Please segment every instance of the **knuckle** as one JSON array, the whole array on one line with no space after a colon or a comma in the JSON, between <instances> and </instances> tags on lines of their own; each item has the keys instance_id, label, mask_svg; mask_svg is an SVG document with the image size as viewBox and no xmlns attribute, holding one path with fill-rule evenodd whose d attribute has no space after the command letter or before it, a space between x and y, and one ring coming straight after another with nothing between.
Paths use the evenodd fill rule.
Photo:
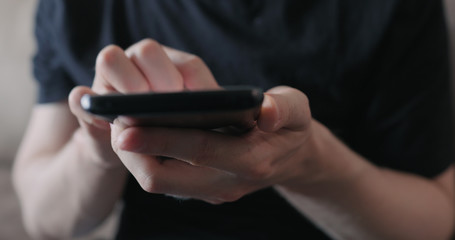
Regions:
<instances>
[{"instance_id":1,"label":"knuckle","mask_svg":"<svg viewBox=\"0 0 455 240\"><path fill-rule=\"evenodd\" d=\"M190 78L196 76L198 76L200 73L206 67L204 61L199 57L195 55L190 55L187 60L181 65L180 69L181 73L184 77L185 78Z\"/></svg>"},{"instance_id":2,"label":"knuckle","mask_svg":"<svg viewBox=\"0 0 455 240\"><path fill-rule=\"evenodd\" d=\"M119 47L115 45L109 45L107 46L101 50L102 51L98 54L96 62L98 67L109 66L113 65L113 64L118 58L119 54L123 54L123 50Z\"/></svg>"},{"instance_id":3,"label":"knuckle","mask_svg":"<svg viewBox=\"0 0 455 240\"><path fill-rule=\"evenodd\" d=\"M272 169L268 164L264 163L260 164L258 164L249 168L246 173L246 178L253 181L262 181L268 179L269 179L272 174Z\"/></svg>"},{"instance_id":4,"label":"knuckle","mask_svg":"<svg viewBox=\"0 0 455 240\"><path fill-rule=\"evenodd\" d=\"M136 54L137 52L138 57L143 58L148 56L152 56L157 54L158 52L162 51L162 46L156 41L152 39L145 39L141 41L138 44Z\"/></svg>"},{"instance_id":5,"label":"knuckle","mask_svg":"<svg viewBox=\"0 0 455 240\"><path fill-rule=\"evenodd\" d=\"M239 174L245 179L249 181L261 181L269 179L273 173L274 169L273 163L275 158L275 154L268 149L270 148L268 144L259 146L259 148L249 149L249 152L246 158L249 159L248 163L246 164ZM254 145L258 140L258 138L253 138L248 140L249 144L245 145ZM267 141L267 139L262 139L258 142ZM260 149L260 151L257 150Z\"/></svg>"},{"instance_id":6,"label":"knuckle","mask_svg":"<svg viewBox=\"0 0 455 240\"><path fill-rule=\"evenodd\" d=\"M149 193L160 193L162 188L161 187L160 181L158 177L155 175L152 174L148 175L144 175L143 177L139 177L137 180L139 184L143 190Z\"/></svg>"}]
</instances>

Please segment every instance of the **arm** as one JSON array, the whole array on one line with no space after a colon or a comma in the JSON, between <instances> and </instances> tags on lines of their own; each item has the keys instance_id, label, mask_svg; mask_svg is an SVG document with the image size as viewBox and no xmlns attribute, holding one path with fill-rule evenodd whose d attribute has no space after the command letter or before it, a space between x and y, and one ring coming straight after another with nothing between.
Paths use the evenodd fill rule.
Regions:
<instances>
[{"instance_id":1,"label":"arm","mask_svg":"<svg viewBox=\"0 0 455 240\"><path fill-rule=\"evenodd\" d=\"M309 217L318 225L336 239L449 239L453 232L454 170L453 166L433 179L428 179L414 175L373 166L351 150L320 124L316 124L320 136L318 142L319 149L317 155L325 161L333 162L332 166L338 166L331 170L331 177L323 181L308 186L304 181L294 181L292 185L286 184L277 187L280 193L302 213Z\"/></svg>"},{"instance_id":2,"label":"arm","mask_svg":"<svg viewBox=\"0 0 455 240\"><path fill-rule=\"evenodd\" d=\"M120 119L113 124L111 135L112 147L123 163L135 177L145 191L199 199L216 204L233 201L259 189L274 186L299 210L332 236L339 239L445 239L451 235L453 224L453 171L452 167L433 180L406 173L385 169L373 165L351 150L322 125L312 118L307 98L301 91L287 87L276 87L266 92L257 127L244 135L228 135L217 132L192 129L178 129L128 126ZM215 79L208 72L191 71L196 74L183 76L184 83L203 84L199 79ZM207 69L200 61L192 61L187 69ZM188 55L174 52L173 61ZM152 71L156 74L166 68L161 67ZM163 161L157 156L166 156L172 158ZM149 44L142 44L139 49Z\"/></svg>"},{"instance_id":3,"label":"arm","mask_svg":"<svg viewBox=\"0 0 455 240\"><path fill-rule=\"evenodd\" d=\"M150 128L126 127L117 121L113 130L113 145L120 158L146 191L200 199L216 204L236 200L247 194L268 186L274 186L301 212L312 220L336 239L447 239L453 231L453 167L449 168L440 176L434 179L428 179L410 174L376 167L351 150L335 137L323 126L314 120L307 122L305 115L297 116L296 112L305 112L305 109L295 110L300 98L294 89L281 88L280 93L269 94L263 108L257 129L243 136L224 136L219 134L195 130L181 130ZM160 162L153 156L168 156L177 159ZM266 110L269 101L273 101L274 110ZM267 111L278 112L274 117Z\"/></svg>"},{"instance_id":4,"label":"arm","mask_svg":"<svg viewBox=\"0 0 455 240\"><path fill-rule=\"evenodd\" d=\"M104 165L97 161L98 156L92 151L94 142L79 125L76 119L70 111L67 102L39 105L34 108L28 128L14 166L14 181L15 187L21 201L26 228L32 236L41 239L61 239L86 232L98 225L110 212L121 194L125 180L126 172L124 168L119 165L115 166Z\"/></svg>"},{"instance_id":5,"label":"arm","mask_svg":"<svg viewBox=\"0 0 455 240\"><path fill-rule=\"evenodd\" d=\"M153 84L147 81L154 78L175 79L174 85L184 87L175 76L179 74L174 65L169 64L170 60L161 67L150 55L161 57L165 54L160 45L151 41L145 41L137 45L139 46L149 43L145 48L130 48L126 53L118 47L108 46L97 57L96 74L92 88L79 86L73 89L67 102L37 105L34 109L29 125L14 166L14 179L15 187L21 201L26 228L37 239L65 239L75 235L83 234L94 228L109 214L122 193L128 172L112 149L109 123L95 118L81 109L80 100L84 94L99 94L109 92L134 92L149 91L151 86L155 91L165 91L176 86L167 84ZM156 65L161 69L174 69L173 75L166 73L155 75L155 71L150 71L147 79L138 71L131 73L131 69L136 69L136 65ZM189 76L194 69L187 69L185 62L192 62L194 58L179 59L176 65L182 73ZM208 82L207 87L217 87ZM191 89L191 82L186 83ZM130 82L123 82L126 78Z\"/></svg>"}]
</instances>

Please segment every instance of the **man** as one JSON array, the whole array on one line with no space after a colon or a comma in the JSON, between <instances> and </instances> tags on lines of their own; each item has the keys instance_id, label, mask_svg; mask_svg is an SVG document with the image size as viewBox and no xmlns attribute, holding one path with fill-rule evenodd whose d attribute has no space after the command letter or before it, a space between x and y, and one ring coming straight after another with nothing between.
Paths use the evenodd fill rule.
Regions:
<instances>
[{"instance_id":1,"label":"man","mask_svg":"<svg viewBox=\"0 0 455 240\"><path fill-rule=\"evenodd\" d=\"M124 205L117 239L183 238L210 239L284 239L297 236L315 239L447 239L453 227L453 147L448 86L447 43L442 7L439 1L176 1L46 1L40 2L37 19L38 52L35 58L35 74L40 84L39 103L33 111L29 127L15 165L15 184L23 206L25 223L30 233L37 238L64 238L89 232L107 216L117 201L122 198ZM120 118L111 125L82 111L79 102L83 94L159 92L208 89L237 84L257 85L267 90L256 128L241 136L201 130L129 126ZM189 200L177 200L167 195L182 197ZM170 157L163 161L159 156Z\"/></svg>"}]
</instances>

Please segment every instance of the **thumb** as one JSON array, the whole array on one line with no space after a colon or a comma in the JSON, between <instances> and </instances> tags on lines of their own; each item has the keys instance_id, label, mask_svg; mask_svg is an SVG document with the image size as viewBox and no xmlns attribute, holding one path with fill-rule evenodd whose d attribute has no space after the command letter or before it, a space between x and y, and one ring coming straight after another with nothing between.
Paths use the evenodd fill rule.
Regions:
<instances>
[{"instance_id":1,"label":"thumb","mask_svg":"<svg viewBox=\"0 0 455 240\"><path fill-rule=\"evenodd\" d=\"M271 89L265 93L264 101L262 105L261 112L257 124L260 129L267 132L273 132L283 128L294 130L304 130L309 124L311 120L311 113L308 99L305 94L298 90L290 87L280 86Z\"/></svg>"},{"instance_id":2,"label":"thumb","mask_svg":"<svg viewBox=\"0 0 455 240\"><path fill-rule=\"evenodd\" d=\"M86 128L90 132L94 134L99 134L99 130L103 132L110 129L109 123L104 120L97 118L93 115L87 112L83 109L81 105L81 101L82 97L86 94L95 95L95 93L90 88L83 86L78 86L73 89L69 95L68 101L71 112L77 117L82 127Z\"/></svg>"}]
</instances>

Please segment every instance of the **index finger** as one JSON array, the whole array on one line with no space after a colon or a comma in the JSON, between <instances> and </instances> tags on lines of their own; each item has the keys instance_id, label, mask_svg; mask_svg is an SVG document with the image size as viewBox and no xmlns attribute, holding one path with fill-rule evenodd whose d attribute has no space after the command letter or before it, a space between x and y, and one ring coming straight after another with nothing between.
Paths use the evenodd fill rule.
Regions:
<instances>
[{"instance_id":1,"label":"index finger","mask_svg":"<svg viewBox=\"0 0 455 240\"><path fill-rule=\"evenodd\" d=\"M145 39L128 48L125 53L136 67L140 70L150 86L151 90L158 92L163 92L180 91L184 89L184 85L182 77L176 67L165 53L162 46L157 42L151 39Z\"/></svg>"},{"instance_id":2,"label":"index finger","mask_svg":"<svg viewBox=\"0 0 455 240\"><path fill-rule=\"evenodd\" d=\"M96 73L92 89L99 94L104 94L110 92L130 93L135 92L145 92L150 91L150 86L142 74L128 58L120 47L113 45L111 45L106 47L98 54L96 64Z\"/></svg>"},{"instance_id":3,"label":"index finger","mask_svg":"<svg viewBox=\"0 0 455 240\"><path fill-rule=\"evenodd\" d=\"M250 163L258 159L245 157L245 155L251 153L251 146L240 137L233 136L211 131L192 129L158 128L153 128L129 127L118 132L118 128L114 128L112 135L116 148L125 151L154 156L162 156L174 158L184 161L196 166L202 166L215 168L230 172L234 172L243 174L244 170L249 167ZM247 162L243 161L246 159L250 160Z\"/></svg>"},{"instance_id":4,"label":"index finger","mask_svg":"<svg viewBox=\"0 0 455 240\"><path fill-rule=\"evenodd\" d=\"M208 67L201 58L195 55L181 51L168 47L163 46L163 49L167 55L176 67L180 73L183 78L184 84L187 89L192 90L211 90L220 88L214 77Z\"/></svg>"}]
</instances>

